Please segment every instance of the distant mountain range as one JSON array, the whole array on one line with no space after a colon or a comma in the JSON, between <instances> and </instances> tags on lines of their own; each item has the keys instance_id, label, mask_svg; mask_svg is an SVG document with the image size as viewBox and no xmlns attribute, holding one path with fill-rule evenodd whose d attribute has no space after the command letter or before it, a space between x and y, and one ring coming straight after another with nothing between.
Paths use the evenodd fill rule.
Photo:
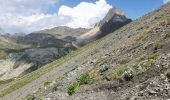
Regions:
<instances>
[{"instance_id":1,"label":"distant mountain range","mask_svg":"<svg viewBox=\"0 0 170 100\"><path fill-rule=\"evenodd\" d=\"M78 47L78 48L90 42L100 38L104 36L130 22L131 22L131 20L125 17L125 15L119 10L115 8L111 8L105 18L96 24L94 28L90 29L80 28L71 28L64 26L54 27L56 28L42 30L34 32L31 33L26 35L22 33L18 33L11 35L7 35L3 37L7 37L10 40L7 47L1 50L5 55L1 59L0 64L0 68L4 67L5 66L6 67L5 71L0 71L0 80L4 79L8 79L31 72L35 70L36 70L44 65L49 63L69 53L74 50ZM13 42L14 44L15 42L16 48L12 48ZM8 43L1 43L6 45ZM7 69L11 69L10 71Z\"/></svg>"}]
</instances>

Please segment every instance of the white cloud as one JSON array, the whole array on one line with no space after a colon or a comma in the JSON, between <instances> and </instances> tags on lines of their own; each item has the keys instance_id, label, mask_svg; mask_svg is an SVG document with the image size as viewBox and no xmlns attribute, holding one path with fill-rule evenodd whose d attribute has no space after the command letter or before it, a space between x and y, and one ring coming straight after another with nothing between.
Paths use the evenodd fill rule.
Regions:
<instances>
[{"instance_id":1,"label":"white cloud","mask_svg":"<svg viewBox=\"0 0 170 100\"><path fill-rule=\"evenodd\" d=\"M107 4L106 0L101 0L97 1L94 3L82 2L76 6L72 8L64 5L59 8L59 12L58 12L51 14L47 13L50 7L54 6L58 1L59 0L0 0L0 27L6 31L7 32L25 32L30 33L28 32L36 31L41 29L50 28L58 26L63 26L63 25L71 27L83 27L87 28L91 27L98 21L104 17L107 12L111 7L109 4Z\"/></svg>"},{"instance_id":2,"label":"white cloud","mask_svg":"<svg viewBox=\"0 0 170 100\"><path fill-rule=\"evenodd\" d=\"M163 0L164 3L166 3L170 2L170 0Z\"/></svg>"},{"instance_id":3,"label":"white cloud","mask_svg":"<svg viewBox=\"0 0 170 100\"><path fill-rule=\"evenodd\" d=\"M88 28L92 26L97 22L103 18L106 14L111 7L112 9L112 6L108 4L107 3L105 0L100 0L93 3L83 2L78 5L77 6L72 8L67 6L61 6L58 13L59 15L63 15L72 17L72 18L71 22L66 24L67 26L75 28L78 27L83 27Z\"/></svg>"}]
</instances>

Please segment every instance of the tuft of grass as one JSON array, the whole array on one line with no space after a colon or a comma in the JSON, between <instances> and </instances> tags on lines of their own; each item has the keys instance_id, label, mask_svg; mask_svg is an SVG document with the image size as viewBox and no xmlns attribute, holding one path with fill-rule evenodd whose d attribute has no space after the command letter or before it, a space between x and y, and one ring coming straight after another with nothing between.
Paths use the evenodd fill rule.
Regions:
<instances>
[{"instance_id":1,"label":"tuft of grass","mask_svg":"<svg viewBox=\"0 0 170 100\"><path fill-rule=\"evenodd\" d=\"M136 41L142 40L146 39L148 35L151 31L152 30L148 27L146 27L146 29L145 27L141 33L140 33L136 39Z\"/></svg>"},{"instance_id":2,"label":"tuft of grass","mask_svg":"<svg viewBox=\"0 0 170 100\"><path fill-rule=\"evenodd\" d=\"M79 83L77 82L76 82L72 84L68 87L68 94L71 95L75 93L79 87Z\"/></svg>"},{"instance_id":3,"label":"tuft of grass","mask_svg":"<svg viewBox=\"0 0 170 100\"><path fill-rule=\"evenodd\" d=\"M132 66L132 71L133 69L134 73L138 73L140 69L139 70L140 65L139 67L139 62L137 62L133 65Z\"/></svg>"},{"instance_id":4,"label":"tuft of grass","mask_svg":"<svg viewBox=\"0 0 170 100\"><path fill-rule=\"evenodd\" d=\"M31 94L27 96L26 99L27 100L37 100L36 96L34 95L36 94Z\"/></svg>"},{"instance_id":5,"label":"tuft of grass","mask_svg":"<svg viewBox=\"0 0 170 100\"><path fill-rule=\"evenodd\" d=\"M114 72L115 78L120 78L123 73L124 73L125 69L125 68L119 66L119 67L116 68Z\"/></svg>"},{"instance_id":6,"label":"tuft of grass","mask_svg":"<svg viewBox=\"0 0 170 100\"><path fill-rule=\"evenodd\" d=\"M107 81L111 81L112 80L112 76L113 75L109 74L104 77Z\"/></svg>"},{"instance_id":7,"label":"tuft of grass","mask_svg":"<svg viewBox=\"0 0 170 100\"><path fill-rule=\"evenodd\" d=\"M90 75L87 73L83 74L78 78L80 79L77 79L77 81L80 85L87 84L90 82Z\"/></svg>"},{"instance_id":8,"label":"tuft of grass","mask_svg":"<svg viewBox=\"0 0 170 100\"><path fill-rule=\"evenodd\" d=\"M44 85L45 87L49 85L50 83L47 79L44 83Z\"/></svg>"},{"instance_id":9,"label":"tuft of grass","mask_svg":"<svg viewBox=\"0 0 170 100\"><path fill-rule=\"evenodd\" d=\"M137 74L144 71L149 68L153 66L155 63L158 56L157 54L152 54L148 56L147 59L143 60L145 59L139 61L138 59L132 66L132 69L135 74Z\"/></svg>"},{"instance_id":10,"label":"tuft of grass","mask_svg":"<svg viewBox=\"0 0 170 100\"><path fill-rule=\"evenodd\" d=\"M157 50L162 48L164 46L158 41L157 40L154 44L154 50Z\"/></svg>"}]
</instances>

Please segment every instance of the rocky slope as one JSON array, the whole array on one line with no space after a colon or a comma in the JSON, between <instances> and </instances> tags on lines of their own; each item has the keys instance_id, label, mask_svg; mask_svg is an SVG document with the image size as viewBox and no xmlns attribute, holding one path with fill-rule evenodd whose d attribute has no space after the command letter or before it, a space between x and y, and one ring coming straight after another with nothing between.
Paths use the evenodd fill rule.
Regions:
<instances>
[{"instance_id":1,"label":"rocky slope","mask_svg":"<svg viewBox=\"0 0 170 100\"><path fill-rule=\"evenodd\" d=\"M40 69L20 79L13 82L8 86L2 90L0 95L2 100L10 100L17 99L21 100L26 99L33 99L57 100L55 99L64 100L146 100L150 99L163 100L170 99L170 44L170 2L156 10L136 20L117 30L101 39L87 45L70 54L62 59L60 59L44 67L44 69Z\"/></svg>"},{"instance_id":2,"label":"rocky slope","mask_svg":"<svg viewBox=\"0 0 170 100\"><path fill-rule=\"evenodd\" d=\"M49 86L43 86L46 88L39 93L31 95L45 98L55 100L55 99L70 100L125 100L129 99L134 100L158 99L161 100L170 99L170 76L169 78L170 70L170 8L170 3L169 3L154 11L129 24L107 36L102 39L97 44L95 43L87 49L87 53L83 55L83 60L78 60L73 64L74 68L66 73L62 79L56 81L55 79L48 81L52 84L47 85Z\"/></svg>"}]
</instances>

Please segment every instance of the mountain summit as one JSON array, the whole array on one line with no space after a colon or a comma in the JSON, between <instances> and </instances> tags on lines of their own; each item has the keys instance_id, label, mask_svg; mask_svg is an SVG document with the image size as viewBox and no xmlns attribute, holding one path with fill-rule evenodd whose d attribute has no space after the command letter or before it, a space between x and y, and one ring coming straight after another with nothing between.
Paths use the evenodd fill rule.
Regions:
<instances>
[{"instance_id":1,"label":"mountain summit","mask_svg":"<svg viewBox=\"0 0 170 100\"><path fill-rule=\"evenodd\" d=\"M132 21L132 20L127 18L124 14L123 11L120 10L115 8L111 8L106 15L100 22L95 25L95 27L88 32L82 35L78 38L76 43L73 43L74 45L80 47L78 46L82 46L90 42L100 38L112 32L126 24Z\"/></svg>"}]
</instances>

